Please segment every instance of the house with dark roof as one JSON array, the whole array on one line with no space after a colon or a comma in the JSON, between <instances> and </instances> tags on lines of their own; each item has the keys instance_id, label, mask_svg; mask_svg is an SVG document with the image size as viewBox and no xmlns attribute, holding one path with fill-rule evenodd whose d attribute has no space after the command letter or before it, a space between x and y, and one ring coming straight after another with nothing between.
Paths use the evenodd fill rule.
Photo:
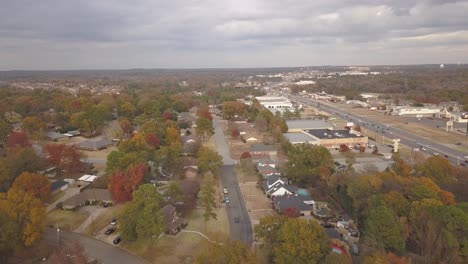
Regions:
<instances>
[{"instance_id":1,"label":"house with dark roof","mask_svg":"<svg viewBox=\"0 0 468 264\"><path fill-rule=\"evenodd\" d=\"M269 190L272 186L278 183L284 184L288 184L288 182L287 178L281 177L276 175L274 176L269 177L264 181L264 185L263 187L265 191Z\"/></svg>"},{"instance_id":2,"label":"house with dark roof","mask_svg":"<svg viewBox=\"0 0 468 264\"><path fill-rule=\"evenodd\" d=\"M169 204L165 206L159 211L162 213L164 219L165 229L165 233L172 235L175 235L180 232L183 228L187 226L187 221L183 218L179 217L177 212L176 211L176 207L170 204Z\"/></svg>"},{"instance_id":3,"label":"house with dark roof","mask_svg":"<svg viewBox=\"0 0 468 264\"><path fill-rule=\"evenodd\" d=\"M259 144L254 144L250 146L250 151L249 151L251 155L277 155L277 147L273 145Z\"/></svg>"},{"instance_id":4,"label":"house with dark roof","mask_svg":"<svg viewBox=\"0 0 468 264\"><path fill-rule=\"evenodd\" d=\"M282 196L276 197L273 203L274 207L274 209L280 213L280 214L284 214L287 210L291 210L292 209L298 211L301 216L306 216L311 215L313 208L309 205L305 203L302 199L297 196L293 195L285 195L287 196Z\"/></svg>"},{"instance_id":5,"label":"house with dark roof","mask_svg":"<svg viewBox=\"0 0 468 264\"><path fill-rule=\"evenodd\" d=\"M107 139L96 139L92 140L89 140L78 143L77 146L79 149L92 151L96 151L100 150L105 149L113 144L111 140Z\"/></svg>"},{"instance_id":6,"label":"house with dark roof","mask_svg":"<svg viewBox=\"0 0 468 264\"><path fill-rule=\"evenodd\" d=\"M69 182L62 180L58 180L51 183L51 193L55 193L61 191L62 191L68 188L69 184Z\"/></svg>"}]
</instances>

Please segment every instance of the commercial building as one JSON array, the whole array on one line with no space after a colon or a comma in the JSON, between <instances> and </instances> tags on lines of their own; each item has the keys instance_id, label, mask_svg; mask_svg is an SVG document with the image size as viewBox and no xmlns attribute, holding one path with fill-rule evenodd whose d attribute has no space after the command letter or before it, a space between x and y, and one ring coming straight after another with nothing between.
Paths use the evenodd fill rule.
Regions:
<instances>
[{"instance_id":1,"label":"commercial building","mask_svg":"<svg viewBox=\"0 0 468 264\"><path fill-rule=\"evenodd\" d=\"M406 115L413 116L431 116L439 114L442 110L439 108L425 107L394 107L391 113L393 115L402 116Z\"/></svg>"},{"instance_id":2,"label":"commercial building","mask_svg":"<svg viewBox=\"0 0 468 264\"><path fill-rule=\"evenodd\" d=\"M256 97L256 98L262 106L274 113L278 111L283 112L287 110L294 112L295 110L292 103L288 99L284 97L272 96L259 96L261 97Z\"/></svg>"},{"instance_id":3,"label":"commercial building","mask_svg":"<svg viewBox=\"0 0 468 264\"><path fill-rule=\"evenodd\" d=\"M290 120L286 122L288 127L288 132L300 132L305 130L316 129L330 129L330 130L334 129L334 126L330 123L326 121L318 119L314 119L306 120L308 119L305 119L301 120Z\"/></svg>"},{"instance_id":4,"label":"commercial building","mask_svg":"<svg viewBox=\"0 0 468 264\"><path fill-rule=\"evenodd\" d=\"M363 136L357 133L353 133L349 130L337 130L319 129L314 130L308 130L307 133L314 137L318 139L320 145L329 148L338 148L342 145L351 146L359 145L367 147L368 142L368 137Z\"/></svg>"}]
</instances>

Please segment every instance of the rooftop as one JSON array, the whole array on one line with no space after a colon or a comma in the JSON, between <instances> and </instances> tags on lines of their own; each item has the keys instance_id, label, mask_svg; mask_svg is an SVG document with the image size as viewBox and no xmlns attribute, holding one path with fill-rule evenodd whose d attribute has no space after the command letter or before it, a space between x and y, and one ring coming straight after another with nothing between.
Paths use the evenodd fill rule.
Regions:
<instances>
[{"instance_id":1,"label":"rooftop","mask_svg":"<svg viewBox=\"0 0 468 264\"><path fill-rule=\"evenodd\" d=\"M276 146L272 145L258 144L254 144L250 146L250 151L277 151Z\"/></svg>"},{"instance_id":2,"label":"rooftop","mask_svg":"<svg viewBox=\"0 0 468 264\"><path fill-rule=\"evenodd\" d=\"M299 211L312 210L311 206L304 203L299 197L293 195L291 196L285 196L277 197L274 203L280 212L283 213L288 209L291 208L295 208L299 210Z\"/></svg>"},{"instance_id":3,"label":"rooftop","mask_svg":"<svg viewBox=\"0 0 468 264\"><path fill-rule=\"evenodd\" d=\"M330 123L326 121L317 119L317 120L312 119L310 120L290 120L286 122L289 130L294 129L300 129L304 130L315 129L333 129L333 125Z\"/></svg>"},{"instance_id":4,"label":"rooftop","mask_svg":"<svg viewBox=\"0 0 468 264\"><path fill-rule=\"evenodd\" d=\"M287 133L284 133L283 136L290 142L294 144L295 143L308 143L313 141L317 141L315 138L308 134L300 132L291 132Z\"/></svg>"},{"instance_id":5,"label":"rooftop","mask_svg":"<svg viewBox=\"0 0 468 264\"><path fill-rule=\"evenodd\" d=\"M306 132L320 139L330 139L349 138L357 138L362 137L355 134L351 134L349 130L338 130L318 129L311 129L313 130L309 130Z\"/></svg>"}]
</instances>

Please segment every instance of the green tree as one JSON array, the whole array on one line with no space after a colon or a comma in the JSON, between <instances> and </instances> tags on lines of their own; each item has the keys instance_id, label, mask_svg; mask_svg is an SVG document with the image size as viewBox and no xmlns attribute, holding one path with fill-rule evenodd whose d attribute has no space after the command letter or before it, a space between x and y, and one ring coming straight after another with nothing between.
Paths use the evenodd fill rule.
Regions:
<instances>
[{"instance_id":1,"label":"green tree","mask_svg":"<svg viewBox=\"0 0 468 264\"><path fill-rule=\"evenodd\" d=\"M164 196L169 197L171 197L173 202L179 202L183 201L184 197L184 194L181 188L181 185L179 181L173 181L171 182L170 182L166 191L164 194Z\"/></svg>"},{"instance_id":2,"label":"green tree","mask_svg":"<svg viewBox=\"0 0 468 264\"><path fill-rule=\"evenodd\" d=\"M288 153L288 161L284 172L286 176L294 181L304 185L310 183L319 178L321 168L333 168L334 166L333 159L329 151L325 147L321 146L316 146L305 144L300 144L292 147Z\"/></svg>"},{"instance_id":3,"label":"green tree","mask_svg":"<svg viewBox=\"0 0 468 264\"><path fill-rule=\"evenodd\" d=\"M198 169L200 173L202 175L210 171L212 172L215 177L219 177L221 173L221 168L223 164L223 162L222 158L217 152L212 150L212 149L205 147L201 147L198 153Z\"/></svg>"},{"instance_id":4,"label":"green tree","mask_svg":"<svg viewBox=\"0 0 468 264\"><path fill-rule=\"evenodd\" d=\"M203 117L199 117L196 121L196 132L199 137L203 140L206 140L213 135L214 135L214 130L213 126L212 121L208 119Z\"/></svg>"},{"instance_id":5,"label":"green tree","mask_svg":"<svg viewBox=\"0 0 468 264\"><path fill-rule=\"evenodd\" d=\"M204 209L203 218L204 216L205 226L205 232L206 230L206 222L207 222L211 219L217 220L217 216L215 210L216 206L215 195L215 185L213 177L210 175L205 175L202 186L201 185L200 196L200 200L201 204Z\"/></svg>"},{"instance_id":6,"label":"green tree","mask_svg":"<svg viewBox=\"0 0 468 264\"><path fill-rule=\"evenodd\" d=\"M122 213L120 220L120 233L123 239L133 241L140 239L151 238L160 235L164 230L164 218L160 210L162 209L163 200L162 196L152 184L142 184L133 194L133 201L126 205Z\"/></svg>"},{"instance_id":7,"label":"green tree","mask_svg":"<svg viewBox=\"0 0 468 264\"><path fill-rule=\"evenodd\" d=\"M239 241L228 241L221 243L211 243L197 256L196 263L199 264L254 264L259 263L259 262L248 246Z\"/></svg>"},{"instance_id":8,"label":"green tree","mask_svg":"<svg viewBox=\"0 0 468 264\"><path fill-rule=\"evenodd\" d=\"M43 164L43 160L38 156L32 148L28 147L21 148L17 147L9 150L6 158L0 160L0 190L6 192L11 185L14 181L21 173L26 172L35 172L42 168Z\"/></svg>"},{"instance_id":9,"label":"green tree","mask_svg":"<svg viewBox=\"0 0 468 264\"><path fill-rule=\"evenodd\" d=\"M327 255L321 264L350 264L352 263L351 258L348 256L349 255L336 253L332 251Z\"/></svg>"},{"instance_id":10,"label":"green tree","mask_svg":"<svg viewBox=\"0 0 468 264\"><path fill-rule=\"evenodd\" d=\"M155 154L155 161L158 172L162 175L166 177L171 177L175 175L179 174L182 168L180 166L181 146L180 144L173 144L173 145L161 147Z\"/></svg>"},{"instance_id":11,"label":"green tree","mask_svg":"<svg viewBox=\"0 0 468 264\"><path fill-rule=\"evenodd\" d=\"M136 112L136 108L132 103L128 102L124 102L118 106L118 112L119 116L125 117L131 119L133 118Z\"/></svg>"},{"instance_id":12,"label":"green tree","mask_svg":"<svg viewBox=\"0 0 468 264\"><path fill-rule=\"evenodd\" d=\"M395 251L400 253L404 251L405 247L405 241L403 231L403 225L398 219L395 213L390 209L384 206L379 206L370 210L365 229L365 234L374 239L378 242L382 244L384 248L390 250Z\"/></svg>"},{"instance_id":13,"label":"green tree","mask_svg":"<svg viewBox=\"0 0 468 264\"><path fill-rule=\"evenodd\" d=\"M11 127L9 123L7 122L2 118L0 118L0 144L2 144L6 143L8 136L12 128Z\"/></svg>"},{"instance_id":14,"label":"green tree","mask_svg":"<svg viewBox=\"0 0 468 264\"><path fill-rule=\"evenodd\" d=\"M299 263L320 263L330 251L330 247L328 237L322 226L315 221L307 220L296 218L288 218L278 232L278 237L281 242L277 247L273 248L273 252L275 263Z\"/></svg>"}]
</instances>

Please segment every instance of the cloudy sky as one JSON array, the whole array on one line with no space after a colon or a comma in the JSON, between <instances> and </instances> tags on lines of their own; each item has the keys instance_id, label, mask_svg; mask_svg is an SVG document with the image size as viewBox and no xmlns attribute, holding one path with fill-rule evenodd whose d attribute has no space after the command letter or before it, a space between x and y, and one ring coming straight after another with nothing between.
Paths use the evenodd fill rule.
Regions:
<instances>
[{"instance_id":1,"label":"cloudy sky","mask_svg":"<svg viewBox=\"0 0 468 264\"><path fill-rule=\"evenodd\" d=\"M232 0L2 0L0 10L0 70L23 69L86 69L238 67L260 67L361 64L404 64L468 62L468 1L434 0L419 1L413 0Z\"/></svg>"}]
</instances>

